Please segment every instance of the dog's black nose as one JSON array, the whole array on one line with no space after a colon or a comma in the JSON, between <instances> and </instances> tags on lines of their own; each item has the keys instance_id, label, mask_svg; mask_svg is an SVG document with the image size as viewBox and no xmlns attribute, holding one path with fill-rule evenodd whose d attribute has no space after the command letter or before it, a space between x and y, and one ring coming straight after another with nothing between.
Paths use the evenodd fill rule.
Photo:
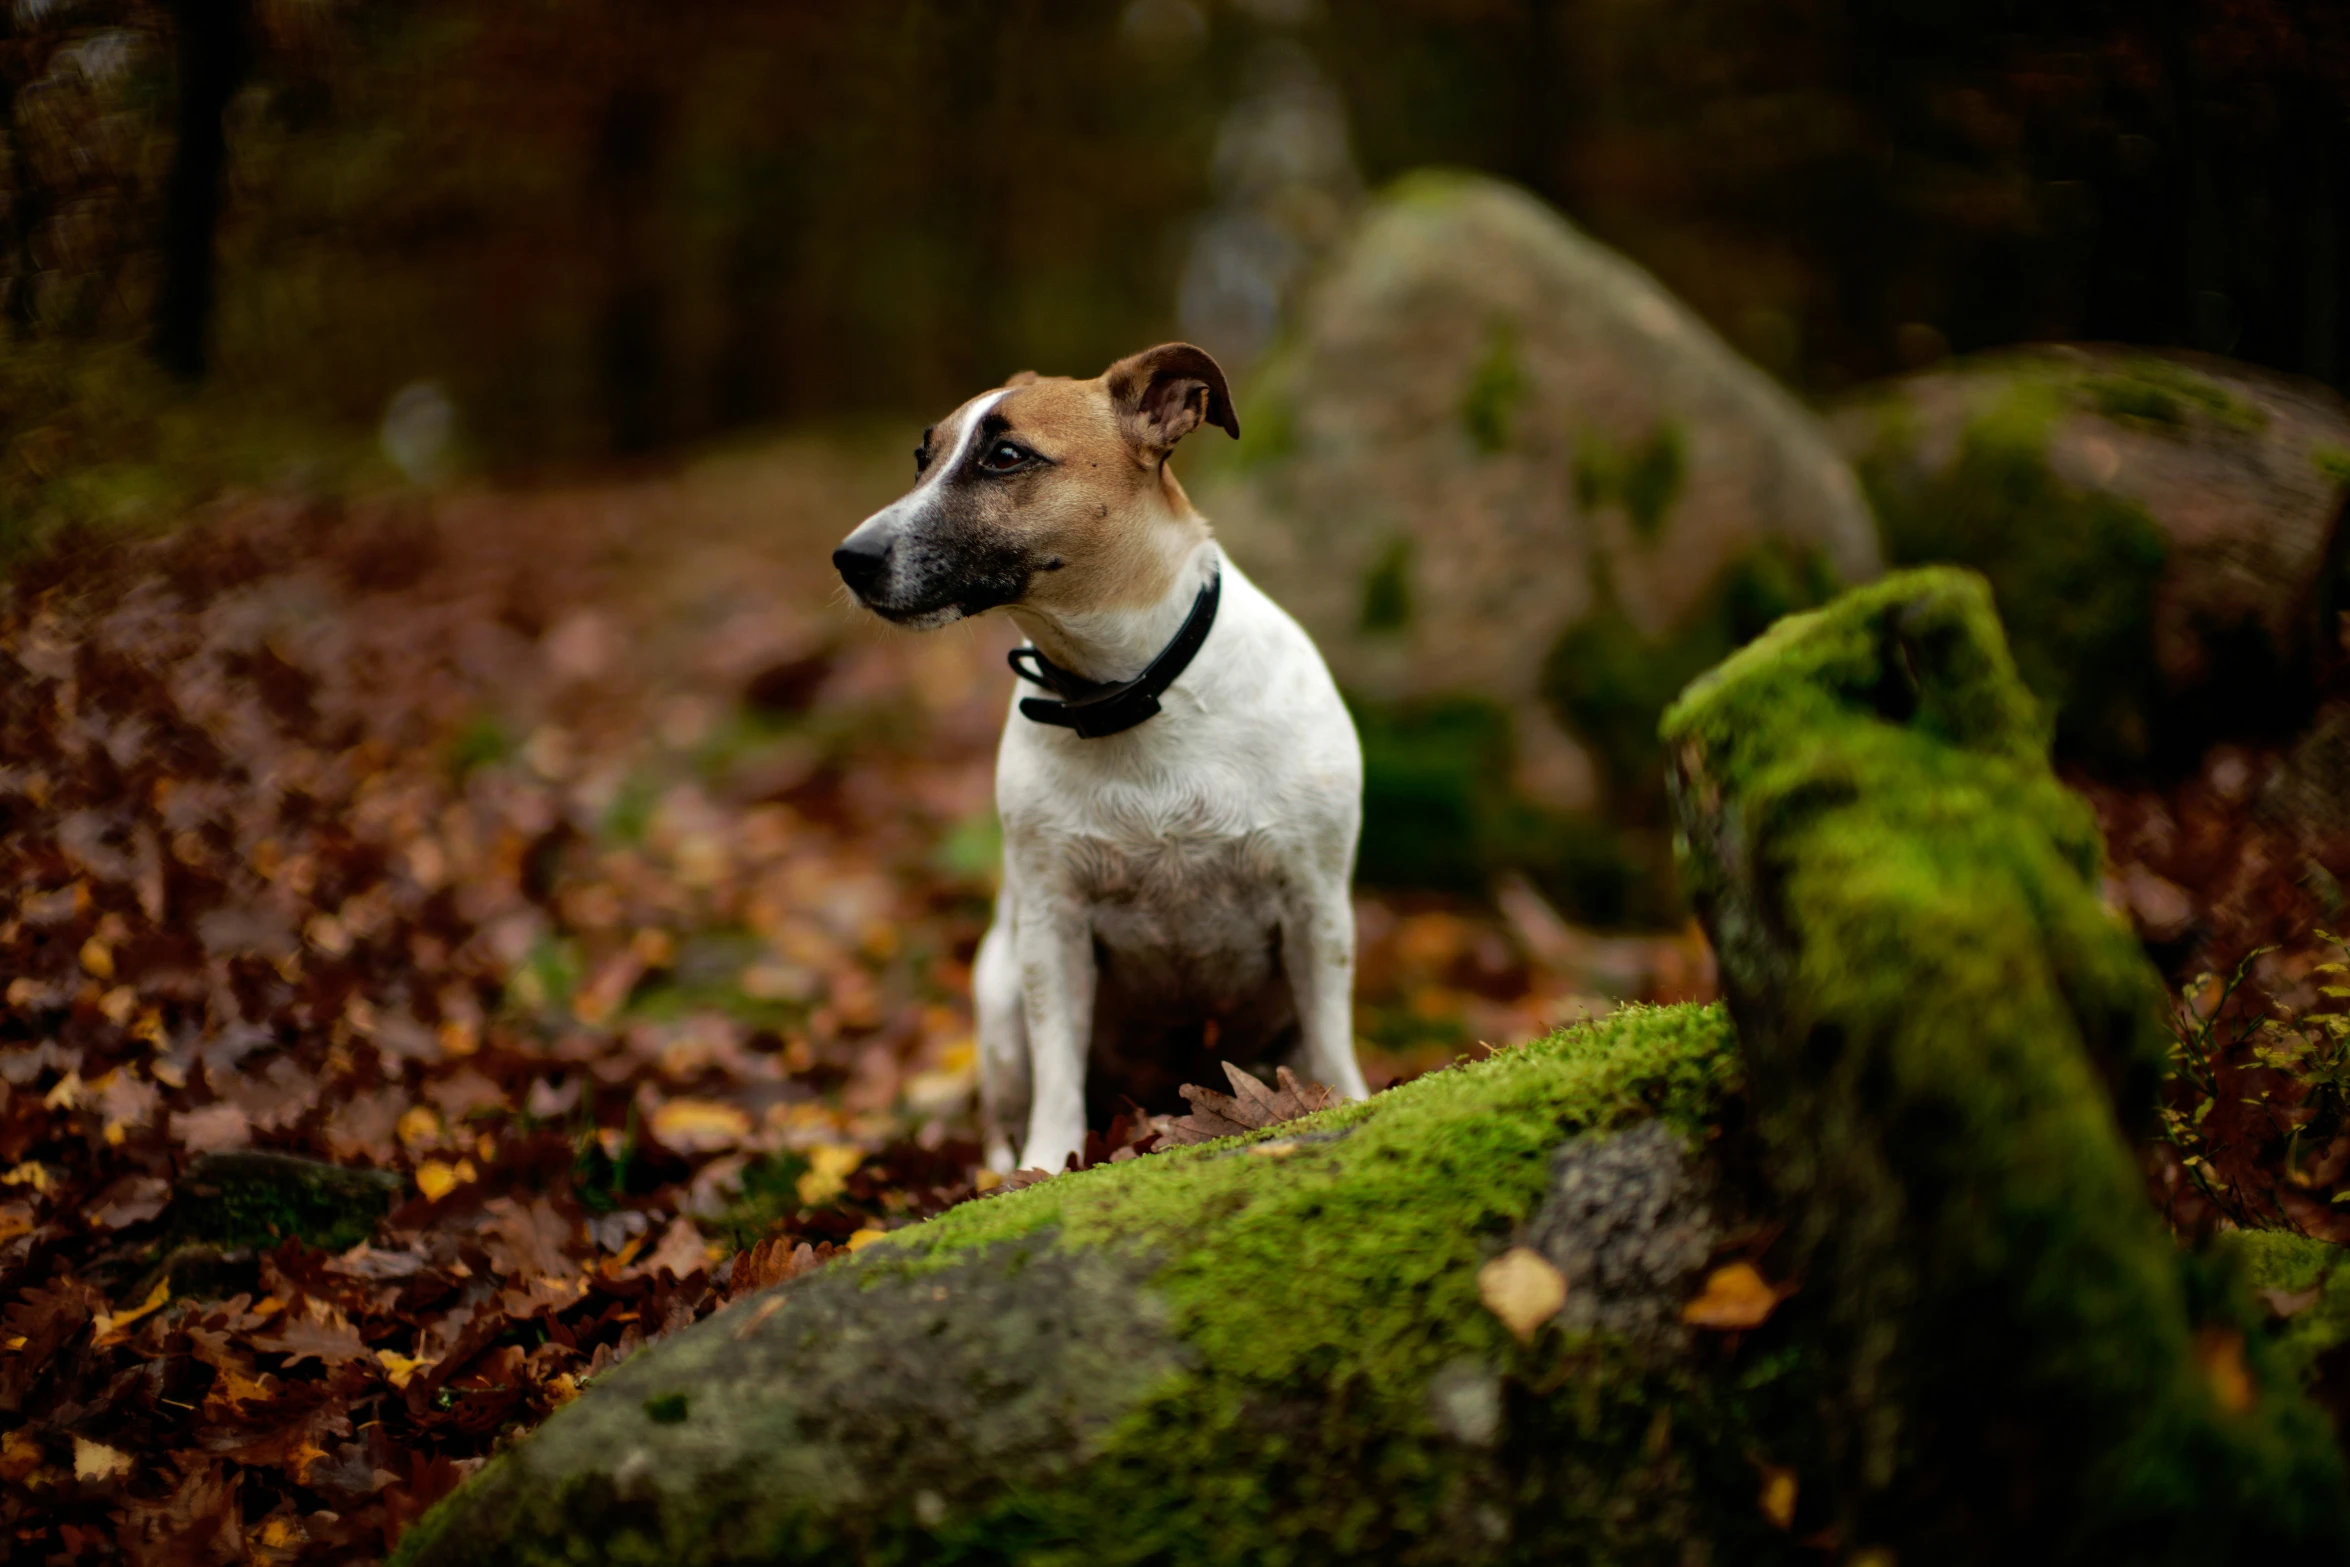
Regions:
<instances>
[{"instance_id":1,"label":"dog's black nose","mask_svg":"<svg viewBox=\"0 0 2350 1567\"><path fill-rule=\"evenodd\" d=\"M832 561L845 583L855 592L862 595L877 581L887 562L889 546L886 541L879 543L845 543L833 552Z\"/></svg>"}]
</instances>

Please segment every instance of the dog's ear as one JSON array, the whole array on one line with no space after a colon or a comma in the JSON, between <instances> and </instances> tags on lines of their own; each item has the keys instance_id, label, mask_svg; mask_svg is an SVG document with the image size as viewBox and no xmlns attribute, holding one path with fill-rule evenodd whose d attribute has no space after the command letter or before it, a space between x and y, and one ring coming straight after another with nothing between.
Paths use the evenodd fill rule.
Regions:
<instances>
[{"instance_id":1,"label":"dog's ear","mask_svg":"<svg viewBox=\"0 0 2350 1567\"><path fill-rule=\"evenodd\" d=\"M1025 387L1038 381L1038 373L1032 370L1021 370L1008 377L1003 384L1007 389Z\"/></svg>"},{"instance_id":2,"label":"dog's ear","mask_svg":"<svg viewBox=\"0 0 2350 1567\"><path fill-rule=\"evenodd\" d=\"M1203 422L1219 426L1236 439L1240 432L1225 377L1215 360L1202 349L1184 342L1157 346L1115 363L1102 375L1128 439L1142 449L1163 454Z\"/></svg>"}]
</instances>

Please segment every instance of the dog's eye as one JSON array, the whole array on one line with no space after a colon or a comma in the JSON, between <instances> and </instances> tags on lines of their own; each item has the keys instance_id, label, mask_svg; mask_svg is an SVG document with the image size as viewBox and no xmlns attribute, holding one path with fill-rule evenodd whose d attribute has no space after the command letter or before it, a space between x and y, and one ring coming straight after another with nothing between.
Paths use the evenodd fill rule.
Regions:
<instances>
[{"instance_id":1,"label":"dog's eye","mask_svg":"<svg viewBox=\"0 0 2350 1567\"><path fill-rule=\"evenodd\" d=\"M981 459L981 467L993 472L1006 472L1019 466L1028 460L1031 454L1024 448L1008 440L999 440L987 449Z\"/></svg>"}]
</instances>

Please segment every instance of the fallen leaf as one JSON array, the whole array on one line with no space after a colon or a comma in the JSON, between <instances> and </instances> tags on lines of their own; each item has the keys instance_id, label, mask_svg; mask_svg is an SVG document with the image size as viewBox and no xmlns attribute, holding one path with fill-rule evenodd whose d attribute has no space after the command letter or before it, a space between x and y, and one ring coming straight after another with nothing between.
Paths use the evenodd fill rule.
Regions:
<instances>
[{"instance_id":1,"label":"fallen leaf","mask_svg":"<svg viewBox=\"0 0 2350 1567\"><path fill-rule=\"evenodd\" d=\"M654 1111L650 1123L655 1136L665 1145L687 1154L732 1148L750 1135L753 1126L750 1116L737 1106L709 1100L676 1099L667 1101Z\"/></svg>"},{"instance_id":2,"label":"fallen leaf","mask_svg":"<svg viewBox=\"0 0 2350 1567\"><path fill-rule=\"evenodd\" d=\"M460 1159L452 1163L439 1160L426 1160L416 1168L415 1177L419 1191L429 1200L437 1201L447 1196L459 1186L478 1180L478 1170L470 1159Z\"/></svg>"},{"instance_id":3,"label":"fallen leaf","mask_svg":"<svg viewBox=\"0 0 2350 1567\"><path fill-rule=\"evenodd\" d=\"M876 1241L883 1239L888 1232L878 1228L861 1228L852 1234L845 1244L848 1251L853 1254Z\"/></svg>"},{"instance_id":4,"label":"fallen leaf","mask_svg":"<svg viewBox=\"0 0 2350 1567\"><path fill-rule=\"evenodd\" d=\"M1537 1330L1564 1307L1568 1293L1567 1278L1545 1255L1533 1249L1519 1245L1484 1264L1477 1277L1480 1296L1488 1310L1501 1320L1522 1343L1530 1343Z\"/></svg>"},{"instance_id":5,"label":"fallen leaf","mask_svg":"<svg viewBox=\"0 0 2350 1567\"><path fill-rule=\"evenodd\" d=\"M2214 1325L2199 1329L2195 1336L2193 1348L2196 1362L2219 1405L2230 1414L2243 1414L2252 1409L2257 1401L2257 1390L2246 1366L2243 1335L2235 1329Z\"/></svg>"},{"instance_id":6,"label":"fallen leaf","mask_svg":"<svg viewBox=\"0 0 2350 1567\"><path fill-rule=\"evenodd\" d=\"M129 1453L77 1435L73 1439L75 1477L83 1481L104 1481L126 1475L131 1471L134 1461Z\"/></svg>"},{"instance_id":7,"label":"fallen leaf","mask_svg":"<svg viewBox=\"0 0 2350 1567\"><path fill-rule=\"evenodd\" d=\"M810 1167L798 1177L796 1192L801 1205L813 1207L829 1201L845 1189L847 1178L864 1160L863 1150L852 1145L819 1144L804 1151Z\"/></svg>"},{"instance_id":8,"label":"fallen leaf","mask_svg":"<svg viewBox=\"0 0 2350 1567\"><path fill-rule=\"evenodd\" d=\"M427 1369L438 1363L437 1359L426 1357L407 1357L387 1349L379 1349L374 1352L388 1379L396 1389L405 1389L419 1370Z\"/></svg>"},{"instance_id":9,"label":"fallen leaf","mask_svg":"<svg viewBox=\"0 0 2350 1567\"><path fill-rule=\"evenodd\" d=\"M170 1299L170 1283L167 1277L156 1284L142 1304L111 1315L101 1315L94 1320L95 1347L110 1347L127 1339L130 1324L160 1309Z\"/></svg>"},{"instance_id":10,"label":"fallen leaf","mask_svg":"<svg viewBox=\"0 0 2350 1567\"><path fill-rule=\"evenodd\" d=\"M1792 1528L1798 1497L1798 1477L1792 1469L1765 1464L1760 1466L1759 1510L1774 1527L1784 1531Z\"/></svg>"},{"instance_id":11,"label":"fallen leaf","mask_svg":"<svg viewBox=\"0 0 2350 1567\"><path fill-rule=\"evenodd\" d=\"M1742 1330L1759 1326L1770 1317L1784 1293L1770 1285L1752 1264L1740 1260L1717 1268L1709 1274L1702 1293L1684 1306L1681 1319L1694 1326L1718 1330Z\"/></svg>"},{"instance_id":12,"label":"fallen leaf","mask_svg":"<svg viewBox=\"0 0 2350 1567\"><path fill-rule=\"evenodd\" d=\"M1161 1137L1166 1144L1181 1146L1263 1129L1332 1107L1342 1101L1337 1089L1299 1080L1286 1065L1276 1069L1276 1087L1268 1087L1249 1073L1227 1062L1220 1063L1235 1092L1230 1095L1187 1084L1179 1092L1192 1107L1191 1114L1169 1123Z\"/></svg>"},{"instance_id":13,"label":"fallen leaf","mask_svg":"<svg viewBox=\"0 0 2350 1567\"><path fill-rule=\"evenodd\" d=\"M39 1441L32 1431L19 1427L0 1435L0 1480L12 1484L20 1483L44 1464L45 1456Z\"/></svg>"}]
</instances>

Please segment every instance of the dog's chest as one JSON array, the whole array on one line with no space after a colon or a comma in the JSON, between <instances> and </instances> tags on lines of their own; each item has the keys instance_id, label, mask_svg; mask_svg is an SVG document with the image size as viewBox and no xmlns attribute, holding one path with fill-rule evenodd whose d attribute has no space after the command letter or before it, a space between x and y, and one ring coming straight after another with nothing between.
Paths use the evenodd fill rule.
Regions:
<instances>
[{"instance_id":1,"label":"dog's chest","mask_svg":"<svg viewBox=\"0 0 2350 1567\"><path fill-rule=\"evenodd\" d=\"M1081 905L1105 964L1133 986L1165 993L1252 990L1270 977L1281 919L1284 855L1273 834L1254 825L1231 793L1203 790L1135 794L1089 802L1092 808L1048 810L1039 819L1014 826L1030 848L1062 868L1063 885Z\"/></svg>"}]
</instances>

